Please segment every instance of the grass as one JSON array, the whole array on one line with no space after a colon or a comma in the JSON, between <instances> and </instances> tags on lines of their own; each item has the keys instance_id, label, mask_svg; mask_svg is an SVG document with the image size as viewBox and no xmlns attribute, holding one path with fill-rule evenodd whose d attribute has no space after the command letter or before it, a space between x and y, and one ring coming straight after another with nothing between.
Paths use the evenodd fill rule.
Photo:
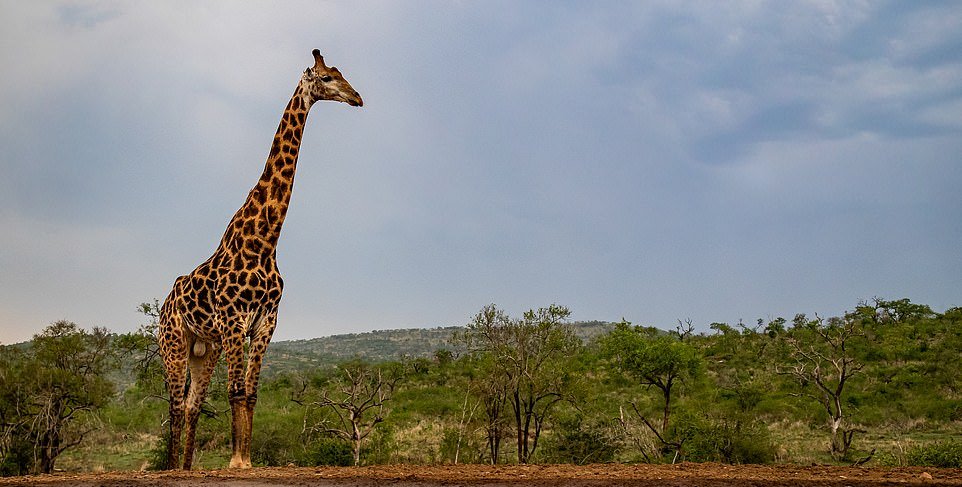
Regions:
<instances>
[{"instance_id":1,"label":"grass","mask_svg":"<svg viewBox=\"0 0 962 487\"><path fill-rule=\"evenodd\" d=\"M367 442L364 457L370 462L434 464L449 462L450 452L444 451L444 436L456 429L458 424L435 416L423 417L409 411L397 418L390 417ZM105 428L91 434L81 446L68 450L58 459L57 468L68 472L89 471L142 470L146 468L159 442L158 434L147 432L121 432L112 428ZM884 466L904 466L908 464L907 455L916 448L934 445L957 438L962 425L957 422L935 425L904 424L897 427L871 428L855 437L853 458L863 458L873 449L877 450L869 465ZM836 464L829 452L827 428L815 428L802 421L779 421L768 425L771 436L777 446L776 463L806 464ZM255 422L254 447L286 449L297 448L300 418L290 410L269 407L271 401L265 401L263 413L259 412ZM195 456L195 467L205 469L224 468L231 457L227 419L203 420L198 440L202 443ZM465 438L460 459L461 463L473 461L477 447L483 447L476 438ZM619 461L637 461L641 459L629 447L622 450L615 459ZM274 452L280 464L296 463L297 453ZM502 446L509 449L514 446L509 437ZM467 435L478 433L468 426ZM551 441L544 441L542 448L549 445Z\"/></svg>"}]
</instances>

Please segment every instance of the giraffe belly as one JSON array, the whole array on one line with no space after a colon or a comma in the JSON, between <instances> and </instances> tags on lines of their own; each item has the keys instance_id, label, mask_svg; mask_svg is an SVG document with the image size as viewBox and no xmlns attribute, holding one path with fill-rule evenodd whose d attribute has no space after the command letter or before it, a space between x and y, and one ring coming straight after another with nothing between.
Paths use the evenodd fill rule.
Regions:
<instances>
[{"instance_id":1,"label":"giraffe belly","mask_svg":"<svg viewBox=\"0 0 962 487\"><path fill-rule=\"evenodd\" d=\"M267 313L262 309L260 309L256 312L252 313L246 331L245 335L251 337L258 335L264 322Z\"/></svg>"},{"instance_id":2,"label":"giraffe belly","mask_svg":"<svg viewBox=\"0 0 962 487\"><path fill-rule=\"evenodd\" d=\"M203 313L199 313L195 311L194 313L187 313L184 322L185 327L198 338L197 342L203 347L203 342L212 342L219 339L220 332L213 320L210 316ZM194 347L193 353L198 356L202 356L205 352Z\"/></svg>"}]
</instances>

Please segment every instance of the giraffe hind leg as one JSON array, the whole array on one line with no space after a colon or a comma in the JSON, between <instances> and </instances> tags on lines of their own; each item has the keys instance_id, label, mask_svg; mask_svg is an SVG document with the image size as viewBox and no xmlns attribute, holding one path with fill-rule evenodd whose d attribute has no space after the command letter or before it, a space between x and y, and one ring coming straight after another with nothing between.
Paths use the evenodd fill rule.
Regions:
<instances>
[{"instance_id":1,"label":"giraffe hind leg","mask_svg":"<svg viewBox=\"0 0 962 487\"><path fill-rule=\"evenodd\" d=\"M172 387L170 391L169 422L169 436L167 444L167 469L176 469L179 465L181 451L180 446L180 442L184 425L184 394L183 390L178 392Z\"/></svg>"},{"instance_id":2,"label":"giraffe hind leg","mask_svg":"<svg viewBox=\"0 0 962 487\"><path fill-rule=\"evenodd\" d=\"M186 401L186 415L184 441L184 459L183 470L190 470L195 450L195 440L198 421L202 405L204 401L210 384L214 369L220 356L221 348L219 344L213 343L207 345L198 340L192 346L192 352L188 364L190 375L190 383Z\"/></svg>"},{"instance_id":3,"label":"giraffe hind leg","mask_svg":"<svg viewBox=\"0 0 962 487\"><path fill-rule=\"evenodd\" d=\"M187 358L188 354L184 337L169 333L162 333L158 341L164 361L165 373L165 382L169 396L169 423L167 449L167 469L173 469L179 467L181 448L181 438L183 430L185 417L185 401L187 393Z\"/></svg>"}]
</instances>

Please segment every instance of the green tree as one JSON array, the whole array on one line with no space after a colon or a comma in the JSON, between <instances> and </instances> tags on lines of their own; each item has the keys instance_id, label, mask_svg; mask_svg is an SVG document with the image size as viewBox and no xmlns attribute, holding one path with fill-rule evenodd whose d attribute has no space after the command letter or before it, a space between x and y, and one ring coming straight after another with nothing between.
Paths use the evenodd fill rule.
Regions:
<instances>
[{"instance_id":1,"label":"green tree","mask_svg":"<svg viewBox=\"0 0 962 487\"><path fill-rule=\"evenodd\" d=\"M32 343L22 351L4 350L0 379L3 392L0 401L0 419L3 423L4 438L0 441L1 464L5 466L4 471L21 473L25 471L52 472L58 457L65 451L80 444L86 435L95 429L95 413L112 398L113 385L104 377L111 364L110 337L105 329L97 328L90 332L81 329L74 323L62 320L52 324L33 337ZM31 445L29 456L25 454L27 444Z\"/></svg>"},{"instance_id":2,"label":"green tree","mask_svg":"<svg viewBox=\"0 0 962 487\"><path fill-rule=\"evenodd\" d=\"M58 321L48 327L33 339L33 358L36 362L36 390L33 403L34 418L33 425L39 452L39 470L46 474L53 470L56 458L68 448L78 445L94 427L89 425L83 426L85 419L111 399L114 385L104 377L110 365L111 355L110 338L106 329L94 328L92 332L85 331L72 322Z\"/></svg>"},{"instance_id":3,"label":"green tree","mask_svg":"<svg viewBox=\"0 0 962 487\"><path fill-rule=\"evenodd\" d=\"M30 403L31 387L27 380L27 371L26 356L21 347L11 346L0 346L0 476L29 474L34 464L33 442L28 428L31 422L27 412Z\"/></svg>"},{"instance_id":4,"label":"green tree","mask_svg":"<svg viewBox=\"0 0 962 487\"><path fill-rule=\"evenodd\" d=\"M140 326L136 332L118 335L113 343L121 358L133 361L136 383L143 391L151 397L167 401L169 400L164 384L164 369L156 339L156 335L158 326L160 302L156 299L152 302L145 302L138 305L136 310L147 318L147 322Z\"/></svg>"},{"instance_id":5,"label":"green tree","mask_svg":"<svg viewBox=\"0 0 962 487\"><path fill-rule=\"evenodd\" d=\"M699 376L703 365L700 353L693 345L683 340L681 333L666 333L653 328L634 326L629 322L623 320L607 335L600 340L603 354L618 370L634 379L641 385L658 389L661 402L661 419L659 425L653 424L637 406L636 402L631 402L632 408L638 417L659 439L663 445L674 449L677 457L682 448L683 438L671 438L670 431L673 403L677 397L678 385Z\"/></svg>"},{"instance_id":6,"label":"green tree","mask_svg":"<svg viewBox=\"0 0 962 487\"><path fill-rule=\"evenodd\" d=\"M528 463L536 450L542 433L558 403L570 399L577 378L564 367L580 348L580 342L568 325L569 309L554 305L525 312L521 319L511 319L493 304L484 307L468 325L462 339L476 357L489 360L493 370L488 376L486 384L481 387L496 409L497 396L504 391L513 413L517 443L517 459L520 464ZM490 447L492 429L488 428ZM497 419L488 412L489 420Z\"/></svg>"},{"instance_id":7,"label":"green tree","mask_svg":"<svg viewBox=\"0 0 962 487\"><path fill-rule=\"evenodd\" d=\"M473 361L468 384L469 394L475 395L481 407L484 421L482 428L485 433L486 448L491 464L498 464L500 456L501 442L505 436L508 423L508 419L505 414L507 402L511 385L509 376L503 372L490 355L482 355Z\"/></svg>"}]
</instances>

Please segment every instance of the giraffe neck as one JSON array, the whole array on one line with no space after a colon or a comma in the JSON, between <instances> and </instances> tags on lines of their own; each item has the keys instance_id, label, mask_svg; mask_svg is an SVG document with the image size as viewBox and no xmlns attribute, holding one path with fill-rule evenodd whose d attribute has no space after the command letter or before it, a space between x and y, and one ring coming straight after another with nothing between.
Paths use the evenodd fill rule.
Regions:
<instances>
[{"instance_id":1,"label":"giraffe neck","mask_svg":"<svg viewBox=\"0 0 962 487\"><path fill-rule=\"evenodd\" d=\"M288 210L301 140L306 119L310 106L305 90L299 85L286 108L279 124L263 173L244 203L235 214L219 246L234 249L242 247L257 254L272 253L276 247L280 232Z\"/></svg>"}]
</instances>

